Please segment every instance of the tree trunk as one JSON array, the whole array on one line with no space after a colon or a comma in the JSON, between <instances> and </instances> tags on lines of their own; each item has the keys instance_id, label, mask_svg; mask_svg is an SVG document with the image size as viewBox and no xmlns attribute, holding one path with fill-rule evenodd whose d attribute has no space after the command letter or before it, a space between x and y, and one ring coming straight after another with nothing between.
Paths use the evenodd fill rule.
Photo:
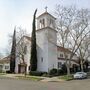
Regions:
<instances>
[{"instance_id":1,"label":"tree trunk","mask_svg":"<svg viewBox=\"0 0 90 90\"><path fill-rule=\"evenodd\" d=\"M83 72L84 71L83 68L83 61L81 59L81 71Z\"/></svg>"},{"instance_id":2,"label":"tree trunk","mask_svg":"<svg viewBox=\"0 0 90 90\"><path fill-rule=\"evenodd\" d=\"M70 76L70 68L68 63L66 62L67 71L67 75Z\"/></svg>"}]
</instances>

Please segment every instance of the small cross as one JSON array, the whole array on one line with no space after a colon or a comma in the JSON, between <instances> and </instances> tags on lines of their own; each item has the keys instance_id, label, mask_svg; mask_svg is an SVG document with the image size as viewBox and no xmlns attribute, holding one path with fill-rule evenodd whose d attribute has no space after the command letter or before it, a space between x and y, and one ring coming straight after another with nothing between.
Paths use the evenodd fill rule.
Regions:
<instances>
[{"instance_id":1,"label":"small cross","mask_svg":"<svg viewBox=\"0 0 90 90\"><path fill-rule=\"evenodd\" d=\"M46 5L45 10L47 13L47 8L48 8Z\"/></svg>"}]
</instances>

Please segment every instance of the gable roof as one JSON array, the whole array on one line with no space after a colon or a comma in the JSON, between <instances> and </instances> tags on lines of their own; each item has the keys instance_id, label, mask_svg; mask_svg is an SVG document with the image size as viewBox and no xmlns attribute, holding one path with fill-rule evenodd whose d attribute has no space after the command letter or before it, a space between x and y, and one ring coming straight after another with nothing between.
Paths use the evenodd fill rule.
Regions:
<instances>
[{"instance_id":1,"label":"gable roof","mask_svg":"<svg viewBox=\"0 0 90 90\"><path fill-rule=\"evenodd\" d=\"M27 40L31 41L31 37L27 36L22 36L25 37Z\"/></svg>"},{"instance_id":2,"label":"gable roof","mask_svg":"<svg viewBox=\"0 0 90 90\"><path fill-rule=\"evenodd\" d=\"M57 46L57 50L60 51L70 53L72 52L67 48L65 48L61 46Z\"/></svg>"},{"instance_id":3,"label":"gable roof","mask_svg":"<svg viewBox=\"0 0 90 90\"><path fill-rule=\"evenodd\" d=\"M5 57L0 60L0 64L7 63L11 62L10 61L10 55L6 57Z\"/></svg>"},{"instance_id":4,"label":"gable roof","mask_svg":"<svg viewBox=\"0 0 90 90\"><path fill-rule=\"evenodd\" d=\"M48 15L55 19L57 19L49 13L47 12L45 12L43 13L37 17L37 19L42 16L44 15Z\"/></svg>"},{"instance_id":5,"label":"gable roof","mask_svg":"<svg viewBox=\"0 0 90 90\"><path fill-rule=\"evenodd\" d=\"M16 45L18 45L22 39L26 38L28 41L31 41L31 37L27 36L24 35L24 36L20 38L20 39L17 43Z\"/></svg>"}]
</instances>

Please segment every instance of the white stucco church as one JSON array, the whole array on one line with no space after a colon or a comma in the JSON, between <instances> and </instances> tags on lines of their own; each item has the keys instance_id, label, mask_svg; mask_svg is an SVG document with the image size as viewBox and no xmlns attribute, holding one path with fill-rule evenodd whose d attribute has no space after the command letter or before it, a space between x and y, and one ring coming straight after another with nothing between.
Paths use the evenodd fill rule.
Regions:
<instances>
[{"instance_id":1,"label":"white stucco church","mask_svg":"<svg viewBox=\"0 0 90 90\"><path fill-rule=\"evenodd\" d=\"M56 18L47 12L47 11L41 14L41 15L37 17L37 26L36 35L37 51L37 60L38 58L37 65L37 71L48 72L50 72L48 71L54 68L60 68L62 64L66 63L65 62L64 56L64 52L68 52L67 53L68 58L70 53L71 53L70 50L64 48L60 46L57 46L57 31L55 29L55 22ZM30 65L30 54L31 42L31 38L27 36L23 36L19 42L18 43L16 49L16 56L19 56L17 57L16 57L15 72L18 73L23 73L25 70L26 68L26 72L29 73ZM23 45L24 51L25 51L24 56L24 61L19 57L22 57L17 55L21 49L19 45ZM76 58L76 54L73 58L72 62L71 60L72 64L76 64L77 56Z\"/></svg>"}]
</instances>

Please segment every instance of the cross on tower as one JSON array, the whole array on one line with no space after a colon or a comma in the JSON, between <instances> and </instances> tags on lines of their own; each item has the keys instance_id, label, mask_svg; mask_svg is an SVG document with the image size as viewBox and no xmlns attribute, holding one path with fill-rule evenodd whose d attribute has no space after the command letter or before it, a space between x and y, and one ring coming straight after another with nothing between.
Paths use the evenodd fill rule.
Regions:
<instances>
[{"instance_id":1,"label":"cross on tower","mask_svg":"<svg viewBox=\"0 0 90 90\"><path fill-rule=\"evenodd\" d=\"M46 5L45 10L47 13L47 8L48 8Z\"/></svg>"}]
</instances>

